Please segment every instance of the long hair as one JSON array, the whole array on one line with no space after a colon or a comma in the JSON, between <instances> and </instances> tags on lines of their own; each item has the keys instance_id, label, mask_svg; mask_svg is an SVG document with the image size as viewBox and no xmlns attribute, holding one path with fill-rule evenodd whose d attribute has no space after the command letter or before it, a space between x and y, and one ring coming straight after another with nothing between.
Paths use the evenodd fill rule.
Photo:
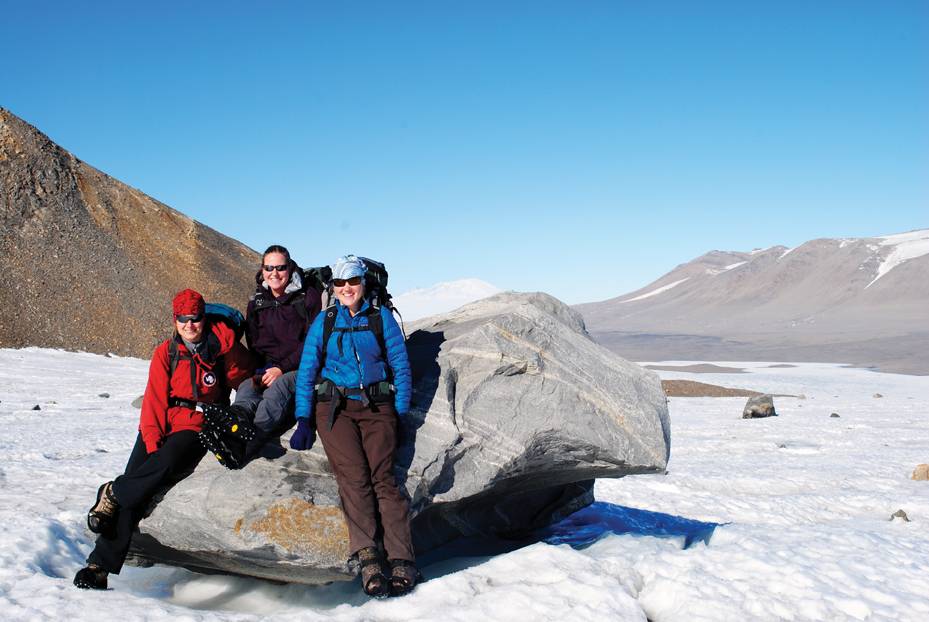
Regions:
<instances>
[{"instance_id":1,"label":"long hair","mask_svg":"<svg viewBox=\"0 0 929 622\"><path fill-rule=\"evenodd\" d=\"M286 262L289 266L291 262L290 254L287 248L281 245L274 244L268 247L264 252L262 256L262 261L263 263L268 254L275 253L279 253L284 255Z\"/></svg>"}]
</instances>

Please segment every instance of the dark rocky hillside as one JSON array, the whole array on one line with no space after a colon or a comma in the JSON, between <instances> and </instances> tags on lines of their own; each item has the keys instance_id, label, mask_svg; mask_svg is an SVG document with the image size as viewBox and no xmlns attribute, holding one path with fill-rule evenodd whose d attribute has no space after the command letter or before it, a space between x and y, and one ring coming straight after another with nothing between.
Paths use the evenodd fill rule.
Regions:
<instances>
[{"instance_id":1,"label":"dark rocky hillside","mask_svg":"<svg viewBox=\"0 0 929 622\"><path fill-rule=\"evenodd\" d=\"M7 110L0 108L0 267L7 283L0 290L0 347L41 346L148 358L155 344L170 332L170 304L173 294L186 286L200 290L207 298L242 308L253 288L253 275L260 258L254 250L201 224L84 163Z\"/></svg>"}]
</instances>

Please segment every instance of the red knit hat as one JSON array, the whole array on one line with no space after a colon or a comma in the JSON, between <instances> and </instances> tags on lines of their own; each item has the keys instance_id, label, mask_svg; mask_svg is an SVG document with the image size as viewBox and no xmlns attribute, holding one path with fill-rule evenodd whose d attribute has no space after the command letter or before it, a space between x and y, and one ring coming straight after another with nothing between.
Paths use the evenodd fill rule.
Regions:
<instances>
[{"instance_id":1,"label":"red knit hat","mask_svg":"<svg viewBox=\"0 0 929 622\"><path fill-rule=\"evenodd\" d=\"M205 309L205 303L201 294L194 290L190 289L185 289L177 294L173 300L173 312L175 316L182 315L199 315L203 313Z\"/></svg>"}]
</instances>

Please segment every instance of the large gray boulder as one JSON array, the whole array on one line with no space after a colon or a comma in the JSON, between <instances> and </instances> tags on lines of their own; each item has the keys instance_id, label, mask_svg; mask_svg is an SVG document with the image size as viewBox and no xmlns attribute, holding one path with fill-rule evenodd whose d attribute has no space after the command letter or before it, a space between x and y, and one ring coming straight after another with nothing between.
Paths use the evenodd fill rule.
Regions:
<instances>
[{"instance_id":1,"label":"large gray boulder","mask_svg":"<svg viewBox=\"0 0 929 622\"><path fill-rule=\"evenodd\" d=\"M663 471L669 455L670 429L666 399L656 374L618 357L589 339L579 314L547 294L504 293L411 325L408 345L414 373L413 412L403 421L396 476L412 501L414 545L420 554L460 537L522 533L558 519L591 502L594 478ZM278 457L257 459L240 471L228 471L207 457L190 477L172 489L142 526L133 548L136 560L167 562L195 569L230 572L287 581L313 583L352 578L346 530L338 504L338 491L319 441L310 452L277 451Z\"/></svg>"}]
</instances>

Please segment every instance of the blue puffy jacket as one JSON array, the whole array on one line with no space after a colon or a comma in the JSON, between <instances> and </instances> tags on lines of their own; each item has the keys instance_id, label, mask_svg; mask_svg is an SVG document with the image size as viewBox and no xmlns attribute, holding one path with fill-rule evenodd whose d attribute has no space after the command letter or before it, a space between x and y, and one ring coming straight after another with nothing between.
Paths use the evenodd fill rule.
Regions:
<instances>
[{"instance_id":1,"label":"blue puffy jacket","mask_svg":"<svg viewBox=\"0 0 929 622\"><path fill-rule=\"evenodd\" d=\"M336 301L336 320L334 326L355 329L348 332L333 331L325 347L325 358L323 354L323 335L326 312L319 313L312 324L307 335L296 379L295 414L298 419L310 417L315 401L314 387L317 377L329 379L338 386L351 387L365 386L388 379L388 365L392 375L392 382L396 388L395 407L398 415L405 415L409 410L412 386L411 372L405 342L400 328L389 309L380 307L386 353L382 353L377 337L371 330L356 330L367 326L369 302L365 301L357 314L353 318L346 308ZM338 341L341 334L342 340L341 354ZM325 362L320 372L320 364L323 357ZM352 396L353 400L361 396Z\"/></svg>"}]
</instances>

